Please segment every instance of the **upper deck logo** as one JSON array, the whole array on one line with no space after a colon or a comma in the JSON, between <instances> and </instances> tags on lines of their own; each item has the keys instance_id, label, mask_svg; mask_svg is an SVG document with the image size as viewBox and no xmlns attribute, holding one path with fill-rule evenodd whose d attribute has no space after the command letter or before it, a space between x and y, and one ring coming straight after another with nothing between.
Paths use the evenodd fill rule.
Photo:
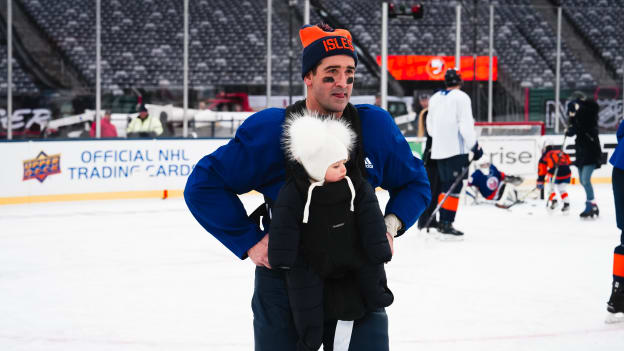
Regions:
<instances>
[{"instance_id":1,"label":"upper deck logo","mask_svg":"<svg viewBox=\"0 0 624 351\"><path fill-rule=\"evenodd\" d=\"M23 161L23 167L24 171L23 176L23 181L31 179L36 179L42 182L50 175L61 173L60 164L60 154L57 154L48 156L45 152L42 151L33 159Z\"/></svg>"}]
</instances>

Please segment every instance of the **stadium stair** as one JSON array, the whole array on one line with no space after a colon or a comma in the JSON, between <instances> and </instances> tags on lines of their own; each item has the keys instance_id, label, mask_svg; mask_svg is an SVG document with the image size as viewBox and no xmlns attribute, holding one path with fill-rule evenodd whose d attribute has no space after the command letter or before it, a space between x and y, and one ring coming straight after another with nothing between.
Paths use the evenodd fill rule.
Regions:
<instances>
[{"instance_id":1,"label":"stadium stair","mask_svg":"<svg viewBox=\"0 0 624 351\"><path fill-rule=\"evenodd\" d=\"M580 61L584 68L588 70L600 86L616 86L617 84L611 75L606 69L607 65L600 57L598 53L587 43L571 23L567 16L563 13L562 18L562 37L564 37L568 47ZM552 28L554 33L556 33L557 25L557 11L552 2L548 0L531 0L531 3L536 11L547 21Z\"/></svg>"},{"instance_id":2,"label":"stadium stair","mask_svg":"<svg viewBox=\"0 0 624 351\"><path fill-rule=\"evenodd\" d=\"M86 86L85 81L80 75L67 61L54 46L52 40L46 37L34 22L25 12L21 6L20 2L16 0L12 9L13 29L14 42L16 46L15 51L16 55L20 55L19 59L25 62L36 62L36 64L29 64L23 67L44 87L53 88L67 88L75 90L84 90ZM6 24L7 10L6 6L0 6L0 14L3 19ZM28 38L28 45L20 45L20 38ZM19 51L18 44L23 49Z\"/></svg>"}]
</instances>

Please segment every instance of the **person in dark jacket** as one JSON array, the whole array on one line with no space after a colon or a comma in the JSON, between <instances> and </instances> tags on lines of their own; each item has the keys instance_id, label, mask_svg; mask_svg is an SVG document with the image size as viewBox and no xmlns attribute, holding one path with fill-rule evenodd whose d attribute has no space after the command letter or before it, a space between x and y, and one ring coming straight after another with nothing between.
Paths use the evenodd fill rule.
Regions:
<instances>
[{"instance_id":1,"label":"person in dark jacket","mask_svg":"<svg viewBox=\"0 0 624 351\"><path fill-rule=\"evenodd\" d=\"M591 181L591 176L594 170L600 167L602 163L602 152L599 138L598 123L598 118L599 106L593 99L585 97L583 94L577 93L576 98L568 104L569 126L565 134L569 137L576 135L575 146L576 159L573 164L578 168L579 174L580 182L584 189L586 194L585 210L579 214L581 218L593 217L599 215L599 210L595 200L593 188Z\"/></svg>"},{"instance_id":2,"label":"person in dark jacket","mask_svg":"<svg viewBox=\"0 0 624 351\"><path fill-rule=\"evenodd\" d=\"M269 108L251 115L237 130L235 137L226 144L199 161L188 178L184 192L186 204L196 220L239 259L249 259L256 266L251 305L253 311L254 351L291 351L295 349L298 338L294 325L283 270L271 269L268 260L268 233L273 230L266 216L262 216L262 225L248 215L238 195L255 190L265 196L267 214L286 180L286 162L281 145L285 117L303 110L333 115L350 123L357 136L354 152L356 156L347 162L361 168L373 188L379 187L388 190L390 197L384 209L387 236L391 249L395 239L413 225L431 199L429 184L422 162L416 158L388 112L373 105L353 105L349 103L353 89L357 58L348 30L330 28L325 25L305 25L299 32L303 47L301 76L307 88L306 98L284 109ZM324 322L323 342L326 349L349 332L351 336L349 346L353 351L389 351L388 316L384 309L377 309L354 321L351 328L330 318Z\"/></svg>"},{"instance_id":3,"label":"person in dark jacket","mask_svg":"<svg viewBox=\"0 0 624 351\"><path fill-rule=\"evenodd\" d=\"M281 189L272 210L271 227L269 238L269 264L274 268L286 270L286 280L289 299L298 336L297 351L318 350L322 342L324 319L353 320L362 318L366 311L389 306L393 300L393 295L387 287L383 264L391 259L392 254L386 236L386 225L373 189L363 178L359 168L345 165L356 139L355 134L344 120L307 114L291 116L285 125L283 143L288 162L287 181ZM329 282L328 298L323 298L324 282Z\"/></svg>"}]
</instances>

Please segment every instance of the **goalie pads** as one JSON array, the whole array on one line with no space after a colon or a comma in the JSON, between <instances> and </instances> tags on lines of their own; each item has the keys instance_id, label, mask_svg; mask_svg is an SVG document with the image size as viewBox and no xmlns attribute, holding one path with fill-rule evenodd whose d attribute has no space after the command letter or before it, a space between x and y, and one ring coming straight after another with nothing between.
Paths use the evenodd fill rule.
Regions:
<instances>
[{"instance_id":1,"label":"goalie pads","mask_svg":"<svg viewBox=\"0 0 624 351\"><path fill-rule=\"evenodd\" d=\"M499 199L496 203L497 207L507 208L518 201L518 196L517 191L514 185L509 183L503 185L502 193Z\"/></svg>"}]
</instances>

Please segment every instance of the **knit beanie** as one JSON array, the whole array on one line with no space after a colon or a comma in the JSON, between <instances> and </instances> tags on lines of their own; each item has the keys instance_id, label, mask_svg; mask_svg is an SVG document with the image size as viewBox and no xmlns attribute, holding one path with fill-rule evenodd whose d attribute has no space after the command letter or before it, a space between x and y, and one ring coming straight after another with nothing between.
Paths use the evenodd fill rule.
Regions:
<instances>
[{"instance_id":1,"label":"knit beanie","mask_svg":"<svg viewBox=\"0 0 624 351\"><path fill-rule=\"evenodd\" d=\"M352 38L350 32L344 29L334 29L326 24L319 24L317 25L305 25L301 27L299 34L303 48L302 61L302 78L321 60L326 57L334 55L345 55L353 57L356 67L358 61L357 56L352 43Z\"/></svg>"},{"instance_id":2,"label":"knit beanie","mask_svg":"<svg viewBox=\"0 0 624 351\"><path fill-rule=\"evenodd\" d=\"M356 136L346 121L329 117L322 117L305 110L303 114L294 116L285 124L283 143L286 154L290 159L302 164L311 179L317 182L323 182L328 167L335 162L348 159L350 152L355 144Z\"/></svg>"}]
</instances>

